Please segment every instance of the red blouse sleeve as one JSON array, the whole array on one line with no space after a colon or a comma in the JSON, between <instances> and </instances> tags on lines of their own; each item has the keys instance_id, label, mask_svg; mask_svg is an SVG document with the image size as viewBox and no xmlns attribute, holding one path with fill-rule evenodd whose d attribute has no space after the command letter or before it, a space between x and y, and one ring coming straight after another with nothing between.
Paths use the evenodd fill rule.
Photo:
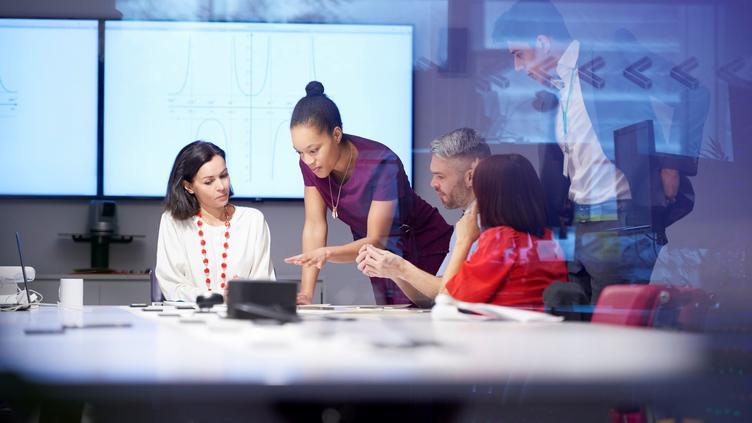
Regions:
<instances>
[{"instance_id":1,"label":"red blouse sleeve","mask_svg":"<svg viewBox=\"0 0 752 423\"><path fill-rule=\"evenodd\" d=\"M513 244L513 239L509 231L490 229L483 233L478 242L478 247L469 260L464 262L458 273L447 282L446 289L451 296L458 300L468 302L486 303L490 302L494 295L499 292L506 281L518 257L518 251Z\"/></svg>"}]
</instances>

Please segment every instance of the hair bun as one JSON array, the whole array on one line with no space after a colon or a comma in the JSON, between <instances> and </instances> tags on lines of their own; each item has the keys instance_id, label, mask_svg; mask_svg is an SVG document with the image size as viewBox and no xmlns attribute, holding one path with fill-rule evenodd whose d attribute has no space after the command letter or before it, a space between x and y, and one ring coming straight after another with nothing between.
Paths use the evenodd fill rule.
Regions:
<instances>
[{"instance_id":1,"label":"hair bun","mask_svg":"<svg viewBox=\"0 0 752 423\"><path fill-rule=\"evenodd\" d=\"M306 91L306 95L310 97L315 96L320 96L324 95L324 88L323 84L318 81L312 81L307 84L305 88Z\"/></svg>"}]
</instances>

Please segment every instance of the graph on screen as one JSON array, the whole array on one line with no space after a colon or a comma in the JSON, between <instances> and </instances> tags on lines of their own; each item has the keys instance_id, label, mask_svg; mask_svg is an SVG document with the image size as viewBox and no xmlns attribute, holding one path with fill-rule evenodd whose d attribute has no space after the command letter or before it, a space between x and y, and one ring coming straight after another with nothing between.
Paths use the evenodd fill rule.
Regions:
<instances>
[{"instance_id":1,"label":"graph on screen","mask_svg":"<svg viewBox=\"0 0 752 423\"><path fill-rule=\"evenodd\" d=\"M97 118L98 22L88 20L0 19L0 156L4 160L0 170L0 195L97 195Z\"/></svg>"},{"instance_id":2,"label":"graph on screen","mask_svg":"<svg viewBox=\"0 0 752 423\"><path fill-rule=\"evenodd\" d=\"M409 176L411 171L412 119L412 27L404 26L145 22L106 22L105 34L104 195L125 196L162 196L165 192L168 175L177 152L186 144L197 139L213 142L225 150L234 191L238 197L267 198L302 198L303 184L290 137L289 123L292 110L310 80L319 80L325 85L327 94L339 105L345 131L384 143L401 157Z\"/></svg>"},{"instance_id":3,"label":"graph on screen","mask_svg":"<svg viewBox=\"0 0 752 423\"><path fill-rule=\"evenodd\" d=\"M18 102L18 94L17 90L10 89L3 84L2 79L0 79L0 116L10 118L17 116Z\"/></svg>"}]
</instances>

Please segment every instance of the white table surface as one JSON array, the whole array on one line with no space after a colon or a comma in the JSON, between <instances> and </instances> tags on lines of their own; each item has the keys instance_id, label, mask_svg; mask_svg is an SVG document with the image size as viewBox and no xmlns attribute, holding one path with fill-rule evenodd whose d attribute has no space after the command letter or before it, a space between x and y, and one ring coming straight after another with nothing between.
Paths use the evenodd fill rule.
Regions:
<instances>
[{"instance_id":1,"label":"white table surface","mask_svg":"<svg viewBox=\"0 0 752 423\"><path fill-rule=\"evenodd\" d=\"M696 335L658 330L579 323L536 323L432 321L430 314L406 310L330 314L306 312L302 324L262 325L246 321L223 319L216 314L202 314L165 307L166 312L179 312L181 317L168 317L134 308L110 306L88 306L79 311L45 307L29 311L0 313L0 372L20 377L25 382L50 386L214 386L255 388L255 392L278 388L317 387L322 394L328 387L340 393L363 388L395 386L433 387L480 384L592 387L637 385L676 380L698 373L704 364L703 339ZM26 334L24 329L55 328L62 324L83 325L99 323L132 323L127 328L67 329L61 334Z\"/></svg>"}]
</instances>

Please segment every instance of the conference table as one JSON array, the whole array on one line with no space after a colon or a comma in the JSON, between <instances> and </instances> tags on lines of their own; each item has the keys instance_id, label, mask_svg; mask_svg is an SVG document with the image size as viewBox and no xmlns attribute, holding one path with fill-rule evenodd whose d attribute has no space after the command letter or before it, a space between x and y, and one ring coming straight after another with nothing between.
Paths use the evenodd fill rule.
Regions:
<instances>
[{"instance_id":1,"label":"conference table","mask_svg":"<svg viewBox=\"0 0 752 423\"><path fill-rule=\"evenodd\" d=\"M442 406L455 417L469 406L521 409L531 404L595 404L604 409L618 404L675 403L687 400L687 387L703 377L707 364L705 340L699 335L653 329L624 327L575 322L544 323L468 320L437 320L426 310L357 306L299 311L302 322L285 324L224 318L223 307L207 312L166 306L146 309L123 306L87 306L79 310L45 306L26 311L0 313L0 398L80 401L127 413L182 413L192 410L208 418L218 408L233 415L266 415L271 420L286 413L285 405L326 407L331 404L386 404L401 411L428 404L429 415Z\"/></svg>"}]
</instances>

